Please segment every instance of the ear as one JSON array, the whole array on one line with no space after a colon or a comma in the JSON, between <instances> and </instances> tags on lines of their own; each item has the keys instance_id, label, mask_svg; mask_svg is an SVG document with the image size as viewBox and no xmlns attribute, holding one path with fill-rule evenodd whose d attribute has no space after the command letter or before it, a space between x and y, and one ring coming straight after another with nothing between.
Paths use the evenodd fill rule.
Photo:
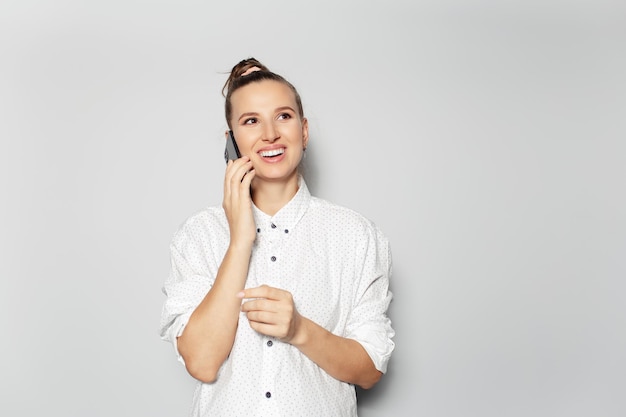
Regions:
<instances>
[{"instance_id":1,"label":"ear","mask_svg":"<svg viewBox=\"0 0 626 417\"><path fill-rule=\"evenodd\" d=\"M228 130L226 130L225 133L225 140L228 140L229 138L230 131Z\"/></svg>"},{"instance_id":2,"label":"ear","mask_svg":"<svg viewBox=\"0 0 626 417\"><path fill-rule=\"evenodd\" d=\"M303 144L303 148L305 148L308 146L309 134L308 120L305 118L303 118L302 123L302 128Z\"/></svg>"}]
</instances>

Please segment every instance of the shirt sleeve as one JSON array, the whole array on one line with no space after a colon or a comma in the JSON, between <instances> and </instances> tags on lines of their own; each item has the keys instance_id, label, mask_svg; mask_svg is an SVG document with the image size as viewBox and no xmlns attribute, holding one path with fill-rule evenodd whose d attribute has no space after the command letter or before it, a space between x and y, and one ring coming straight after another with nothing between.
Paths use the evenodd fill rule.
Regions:
<instances>
[{"instance_id":1,"label":"shirt sleeve","mask_svg":"<svg viewBox=\"0 0 626 417\"><path fill-rule=\"evenodd\" d=\"M195 272L182 252L177 246L175 238L170 246L171 258L171 267L169 275L162 289L166 297L163 307L160 325L160 335L162 340L171 342L173 346L179 361L185 363L178 350L177 339L182 334L190 316L212 286L212 281L209 277Z\"/></svg>"},{"instance_id":2,"label":"shirt sleeve","mask_svg":"<svg viewBox=\"0 0 626 417\"><path fill-rule=\"evenodd\" d=\"M395 345L392 339L395 333L386 311L392 299L392 294L389 290L389 280L392 272L391 251L387 238L378 230L373 225L358 254L355 261L362 263L361 274L354 298L354 306L346 327L346 337L357 340L364 348L379 371L386 373L387 365Z\"/></svg>"}]
</instances>

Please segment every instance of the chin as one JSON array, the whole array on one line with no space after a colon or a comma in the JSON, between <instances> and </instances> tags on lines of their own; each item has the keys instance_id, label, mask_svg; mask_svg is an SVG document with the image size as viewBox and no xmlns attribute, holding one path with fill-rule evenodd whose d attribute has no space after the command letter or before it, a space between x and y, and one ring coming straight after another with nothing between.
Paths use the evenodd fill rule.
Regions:
<instances>
[{"instance_id":1,"label":"chin","mask_svg":"<svg viewBox=\"0 0 626 417\"><path fill-rule=\"evenodd\" d=\"M255 178L258 178L264 181L273 182L288 181L299 176L297 170L286 172L283 170L266 170L261 173L258 169Z\"/></svg>"}]
</instances>

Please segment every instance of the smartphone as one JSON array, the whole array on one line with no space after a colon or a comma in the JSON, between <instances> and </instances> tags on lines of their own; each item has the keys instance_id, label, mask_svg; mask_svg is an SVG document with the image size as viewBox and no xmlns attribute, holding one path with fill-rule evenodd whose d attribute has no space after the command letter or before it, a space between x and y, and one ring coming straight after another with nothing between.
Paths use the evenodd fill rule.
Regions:
<instances>
[{"instance_id":1,"label":"smartphone","mask_svg":"<svg viewBox=\"0 0 626 417\"><path fill-rule=\"evenodd\" d=\"M232 130L229 130L229 136L226 141L225 151L224 152L224 157L227 164L229 160L234 160L240 158L241 156L240 152L234 137Z\"/></svg>"}]
</instances>

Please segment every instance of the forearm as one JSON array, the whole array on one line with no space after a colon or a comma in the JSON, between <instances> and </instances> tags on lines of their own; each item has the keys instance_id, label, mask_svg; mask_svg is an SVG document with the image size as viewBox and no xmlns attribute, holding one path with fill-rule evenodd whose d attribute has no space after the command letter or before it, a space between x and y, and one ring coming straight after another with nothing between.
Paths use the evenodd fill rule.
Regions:
<instances>
[{"instance_id":1,"label":"forearm","mask_svg":"<svg viewBox=\"0 0 626 417\"><path fill-rule=\"evenodd\" d=\"M361 344L355 340L337 336L307 318L301 316L298 330L291 343L326 372L333 377L339 380L360 386L366 389L373 387L378 382L382 375L380 371L376 369L371 359Z\"/></svg>"},{"instance_id":2,"label":"forearm","mask_svg":"<svg viewBox=\"0 0 626 417\"><path fill-rule=\"evenodd\" d=\"M204 298L191 315L183 333L178 339L178 349L185 362L188 371L195 378L205 382L212 382L216 377L218 370L231 351L235 336L240 312L241 300L235 295L244 288L248 270L251 248L245 247L229 247L225 255L213 285Z\"/></svg>"}]
</instances>

